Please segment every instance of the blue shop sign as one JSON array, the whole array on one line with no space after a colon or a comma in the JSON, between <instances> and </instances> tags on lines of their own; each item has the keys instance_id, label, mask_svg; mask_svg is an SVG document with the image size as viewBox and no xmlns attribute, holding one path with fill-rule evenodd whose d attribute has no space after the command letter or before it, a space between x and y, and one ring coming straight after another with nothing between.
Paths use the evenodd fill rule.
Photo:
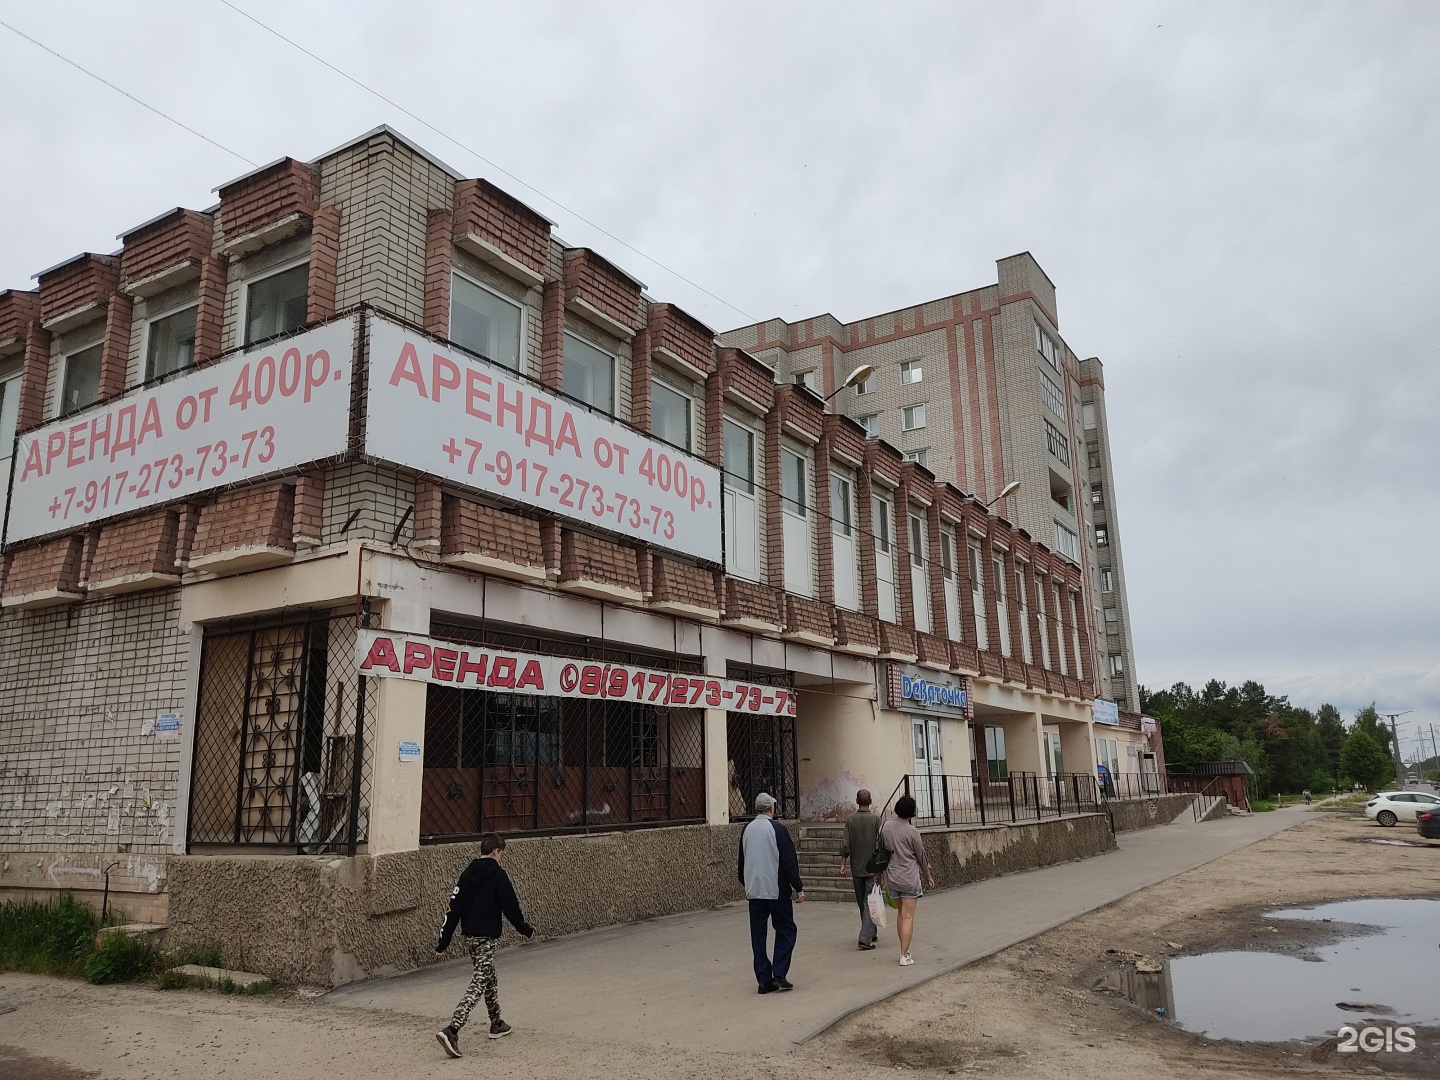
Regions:
<instances>
[{"instance_id":1,"label":"blue shop sign","mask_svg":"<svg viewBox=\"0 0 1440 1080\"><path fill-rule=\"evenodd\" d=\"M967 691L963 683L935 681L918 673L906 673L896 665L891 665L889 676L889 705L892 709L912 711L918 709L954 710L964 714L969 703Z\"/></svg>"}]
</instances>

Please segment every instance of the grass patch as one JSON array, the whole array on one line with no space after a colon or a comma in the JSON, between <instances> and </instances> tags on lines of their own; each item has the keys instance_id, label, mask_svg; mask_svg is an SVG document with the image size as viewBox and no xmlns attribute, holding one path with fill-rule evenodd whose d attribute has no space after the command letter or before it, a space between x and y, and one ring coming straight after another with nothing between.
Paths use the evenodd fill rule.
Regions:
<instances>
[{"instance_id":1,"label":"grass patch","mask_svg":"<svg viewBox=\"0 0 1440 1080\"><path fill-rule=\"evenodd\" d=\"M276 984L267 980L247 986L241 986L228 977L223 977L217 981L205 977L183 973L173 970L159 972L155 979L156 989L167 990L192 989L212 990L225 994L247 996L265 996L276 989Z\"/></svg>"},{"instance_id":2,"label":"grass patch","mask_svg":"<svg viewBox=\"0 0 1440 1080\"><path fill-rule=\"evenodd\" d=\"M1250 808L1252 812L1267 812L1274 811L1276 807L1275 803L1267 800L1261 800L1257 799L1251 801Z\"/></svg>"},{"instance_id":3,"label":"grass patch","mask_svg":"<svg viewBox=\"0 0 1440 1080\"><path fill-rule=\"evenodd\" d=\"M162 966L160 953L153 945L122 932L115 931L104 934L85 963L84 976L90 983L105 984L136 981L154 976Z\"/></svg>"},{"instance_id":4,"label":"grass patch","mask_svg":"<svg viewBox=\"0 0 1440 1080\"><path fill-rule=\"evenodd\" d=\"M217 942L202 942L189 945L172 950L165 955L165 964L166 968L187 965L220 968L226 967L222 946Z\"/></svg>"},{"instance_id":5,"label":"grass patch","mask_svg":"<svg viewBox=\"0 0 1440 1080\"><path fill-rule=\"evenodd\" d=\"M99 927L99 919L87 905L76 902L70 894L63 894L56 900L41 902L7 902L0 906L0 970L78 977L84 975L87 963L95 950L95 937Z\"/></svg>"}]
</instances>

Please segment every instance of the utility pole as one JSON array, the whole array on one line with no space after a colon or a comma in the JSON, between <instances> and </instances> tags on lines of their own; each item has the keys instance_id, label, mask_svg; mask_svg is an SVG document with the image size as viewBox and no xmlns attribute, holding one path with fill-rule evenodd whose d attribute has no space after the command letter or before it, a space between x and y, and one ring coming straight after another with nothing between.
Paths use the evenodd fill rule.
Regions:
<instances>
[{"instance_id":1,"label":"utility pole","mask_svg":"<svg viewBox=\"0 0 1440 1080\"><path fill-rule=\"evenodd\" d=\"M1388 717L1392 733L1393 761L1398 789L1403 790L1406 785L1405 769L1401 755L1396 718L1414 711L1412 710L1406 710L1394 713L1378 713L1378 715Z\"/></svg>"}]
</instances>

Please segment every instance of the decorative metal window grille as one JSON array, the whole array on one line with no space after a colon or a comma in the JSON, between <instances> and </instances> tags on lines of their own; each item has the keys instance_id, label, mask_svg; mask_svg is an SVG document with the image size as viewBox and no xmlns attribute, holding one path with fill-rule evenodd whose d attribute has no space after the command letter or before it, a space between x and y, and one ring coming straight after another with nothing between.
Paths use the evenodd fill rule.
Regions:
<instances>
[{"instance_id":1,"label":"decorative metal window grille","mask_svg":"<svg viewBox=\"0 0 1440 1080\"><path fill-rule=\"evenodd\" d=\"M289 849L297 852L354 854L367 835L372 762L366 740L374 702L356 668L354 616L321 614L304 620L226 628L205 635L195 733L188 841L191 850L211 845L238 845Z\"/></svg>"}]
</instances>

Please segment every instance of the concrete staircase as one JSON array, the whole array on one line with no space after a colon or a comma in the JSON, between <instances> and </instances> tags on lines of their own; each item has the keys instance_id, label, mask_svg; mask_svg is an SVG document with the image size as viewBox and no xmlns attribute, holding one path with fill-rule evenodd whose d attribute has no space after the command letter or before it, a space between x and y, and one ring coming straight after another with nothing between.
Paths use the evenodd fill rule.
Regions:
<instances>
[{"instance_id":1,"label":"concrete staircase","mask_svg":"<svg viewBox=\"0 0 1440 1080\"><path fill-rule=\"evenodd\" d=\"M797 851L801 877L805 885L806 901L854 903L853 883L850 877L842 878L838 875L844 836L844 826L840 824L800 824Z\"/></svg>"}]
</instances>

